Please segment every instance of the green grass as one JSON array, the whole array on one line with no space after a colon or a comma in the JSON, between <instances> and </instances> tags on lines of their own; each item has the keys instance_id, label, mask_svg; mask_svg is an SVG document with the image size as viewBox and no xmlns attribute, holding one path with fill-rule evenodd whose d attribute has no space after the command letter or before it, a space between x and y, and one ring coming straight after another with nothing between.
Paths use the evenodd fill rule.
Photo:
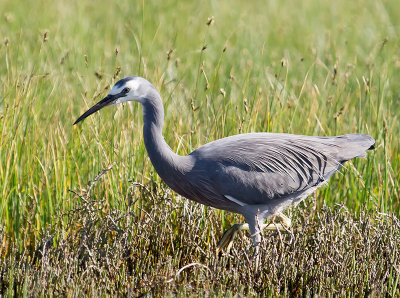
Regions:
<instances>
[{"instance_id":1,"label":"green grass","mask_svg":"<svg viewBox=\"0 0 400 298\"><path fill-rule=\"evenodd\" d=\"M357 218L362 211L373 215L378 212L399 215L400 163L399 145L400 83L400 12L397 1L336 1L329 3L313 0L296 3L289 1L254 1L250 4L240 1L214 1L198 3L190 1L118 1L112 4L106 1L44 1L23 2L4 0L0 2L1 17L0 28L0 193L0 256L9 256L18 251L30 255L34 253L48 231L56 232L54 245L62 241L69 230L67 213L83 203L69 189L79 191L88 187L87 182L110 165L115 164L91 193L94 200L104 200L104 214L117 210L124 212L132 208L138 215L147 203L146 196L138 198L131 208L128 203L131 182L162 184L148 158L143 144L141 106L133 104L105 109L74 128L72 124L80 114L106 94L115 81L127 75L142 75L159 89L164 101L165 119L164 136L172 148L183 155L211 140L242 132L263 131L316 135L335 135L349 133L368 133L377 140L376 149L366 160L356 160L331 179L329 186L318 191L314 204L317 209L344 204ZM228 213L216 211L214 219L220 223L214 233L219 234L240 217ZM181 233L186 220L172 213L175 224L173 231ZM186 203L170 192L169 198L182 207ZM205 217L201 225L209 223Z\"/></svg>"}]
</instances>

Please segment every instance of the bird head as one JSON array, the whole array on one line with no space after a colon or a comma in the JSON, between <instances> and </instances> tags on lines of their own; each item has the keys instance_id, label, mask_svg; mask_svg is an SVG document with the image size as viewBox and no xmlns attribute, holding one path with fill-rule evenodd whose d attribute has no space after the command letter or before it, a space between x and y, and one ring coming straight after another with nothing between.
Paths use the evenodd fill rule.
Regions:
<instances>
[{"instance_id":1,"label":"bird head","mask_svg":"<svg viewBox=\"0 0 400 298\"><path fill-rule=\"evenodd\" d=\"M83 114L75 121L74 125L78 123L90 115L101 109L105 107L122 103L128 101L137 101L142 103L145 99L145 87L149 85L152 86L148 81L140 77L130 76L124 78L120 80L113 86L111 90L106 97L93 106Z\"/></svg>"}]
</instances>

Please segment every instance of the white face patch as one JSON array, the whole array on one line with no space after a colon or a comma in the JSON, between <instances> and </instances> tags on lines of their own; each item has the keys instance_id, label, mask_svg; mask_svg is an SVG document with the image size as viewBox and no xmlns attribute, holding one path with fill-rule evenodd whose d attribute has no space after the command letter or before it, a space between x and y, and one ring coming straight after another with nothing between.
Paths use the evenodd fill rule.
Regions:
<instances>
[{"instance_id":1,"label":"white face patch","mask_svg":"<svg viewBox=\"0 0 400 298\"><path fill-rule=\"evenodd\" d=\"M123 87L123 86L118 88L117 86L116 88L115 84L110 91L109 93L110 95L114 95L120 93L122 91Z\"/></svg>"},{"instance_id":2,"label":"white face patch","mask_svg":"<svg viewBox=\"0 0 400 298\"><path fill-rule=\"evenodd\" d=\"M131 89L132 90L136 91L138 89L139 85L139 81L137 80L131 80L127 82L125 86Z\"/></svg>"},{"instance_id":3,"label":"white face patch","mask_svg":"<svg viewBox=\"0 0 400 298\"><path fill-rule=\"evenodd\" d=\"M112 104L114 105L128 101L140 101L139 96L137 93L140 83L140 81L136 79L132 79L130 80L123 79L115 84L112 88L109 93L111 95L115 95L121 93L125 88L129 88L129 92L125 95L127 96L120 97ZM121 84L121 81L125 81L123 80L127 80L126 81Z\"/></svg>"},{"instance_id":4,"label":"white face patch","mask_svg":"<svg viewBox=\"0 0 400 298\"><path fill-rule=\"evenodd\" d=\"M124 83L126 84L119 85L117 84L113 86L109 93L110 95L114 95L120 93L124 88L128 88L132 91L136 91L138 89L139 85L140 84L138 80L130 80L126 82Z\"/></svg>"}]
</instances>

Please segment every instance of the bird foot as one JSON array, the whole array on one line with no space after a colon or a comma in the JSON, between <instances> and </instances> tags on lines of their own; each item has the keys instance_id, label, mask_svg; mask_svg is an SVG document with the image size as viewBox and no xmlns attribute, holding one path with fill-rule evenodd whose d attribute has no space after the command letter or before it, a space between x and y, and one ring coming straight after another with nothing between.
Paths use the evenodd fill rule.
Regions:
<instances>
[{"instance_id":1,"label":"bird foot","mask_svg":"<svg viewBox=\"0 0 400 298\"><path fill-rule=\"evenodd\" d=\"M290 218L286 216L281 212L280 212L278 216L283 224L284 224L286 228L290 228L292 226L292 222Z\"/></svg>"},{"instance_id":2,"label":"bird foot","mask_svg":"<svg viewBox=\"0 0 400 298\"><path fill-rule=\"evenodd\" d=\"M246 223L238 223L240 224L235 224L225 232L220 240L217 245L217 254L225 248L228 254L232 246L237 233L244 230L249 230L249 225ZM274 231L278 230L282 232L286 231L292 226L291 219L286 216L281 212L275 216L283 223L278 223L272 222L268 224L263 224L261 227L261 231L265 230ZM255 247L257 248L259 244L255 243ZM258 250L256 249L257 253L255 254L258 255Z\"/></svg>"},{"instance_id":3,"label":"bird foot","mask_svg":"<svg viewBox=\"0 0 400 298\"><path fill-rule=\"evenodd\" d=\"M218 242L217 247L217 255L222 249L226 248L228 254L233 244L233 240L235 239L237 233L244 230L249 230L249 225L246 223L238 223L240 224L235 224L224 233L220 241Z\"/></svg>"},{"instance_id":4,"label":"bird foot","mask_svg":"<svg viewBox=\"0 0 400 298\"><path fill-rule=\"evenodd\" d=\"M281 222L282 223L276 223L273 221L268 224L263 225L263 229L270 230L268 231L273 231L278 230L283 232L290 228L292 226L292 222L291 219L284 215L284 214L280 212L274 217L279 219Z\"/></svg>"}]
</instances>

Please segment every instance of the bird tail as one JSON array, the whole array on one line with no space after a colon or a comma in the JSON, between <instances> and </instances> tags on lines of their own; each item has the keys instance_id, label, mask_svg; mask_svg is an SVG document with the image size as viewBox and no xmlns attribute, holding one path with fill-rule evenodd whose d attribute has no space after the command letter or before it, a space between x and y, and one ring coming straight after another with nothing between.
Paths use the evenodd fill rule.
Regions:
<instances>
[{"instance_id":1,"label":"bird tail","mask_svg":"<svg viewBox=\"0 0 400 298\"><path fill-rule=\"evenodd\" d=\"M336 138L338 145L343 144L345 147L349 155L349 159L357 157L359 158L364 157L366 157L366 151L375 149L375 139L368 135L362 134L346 134L348 135L344 135L336 137Z\"/></svg>"}]
</instances>

